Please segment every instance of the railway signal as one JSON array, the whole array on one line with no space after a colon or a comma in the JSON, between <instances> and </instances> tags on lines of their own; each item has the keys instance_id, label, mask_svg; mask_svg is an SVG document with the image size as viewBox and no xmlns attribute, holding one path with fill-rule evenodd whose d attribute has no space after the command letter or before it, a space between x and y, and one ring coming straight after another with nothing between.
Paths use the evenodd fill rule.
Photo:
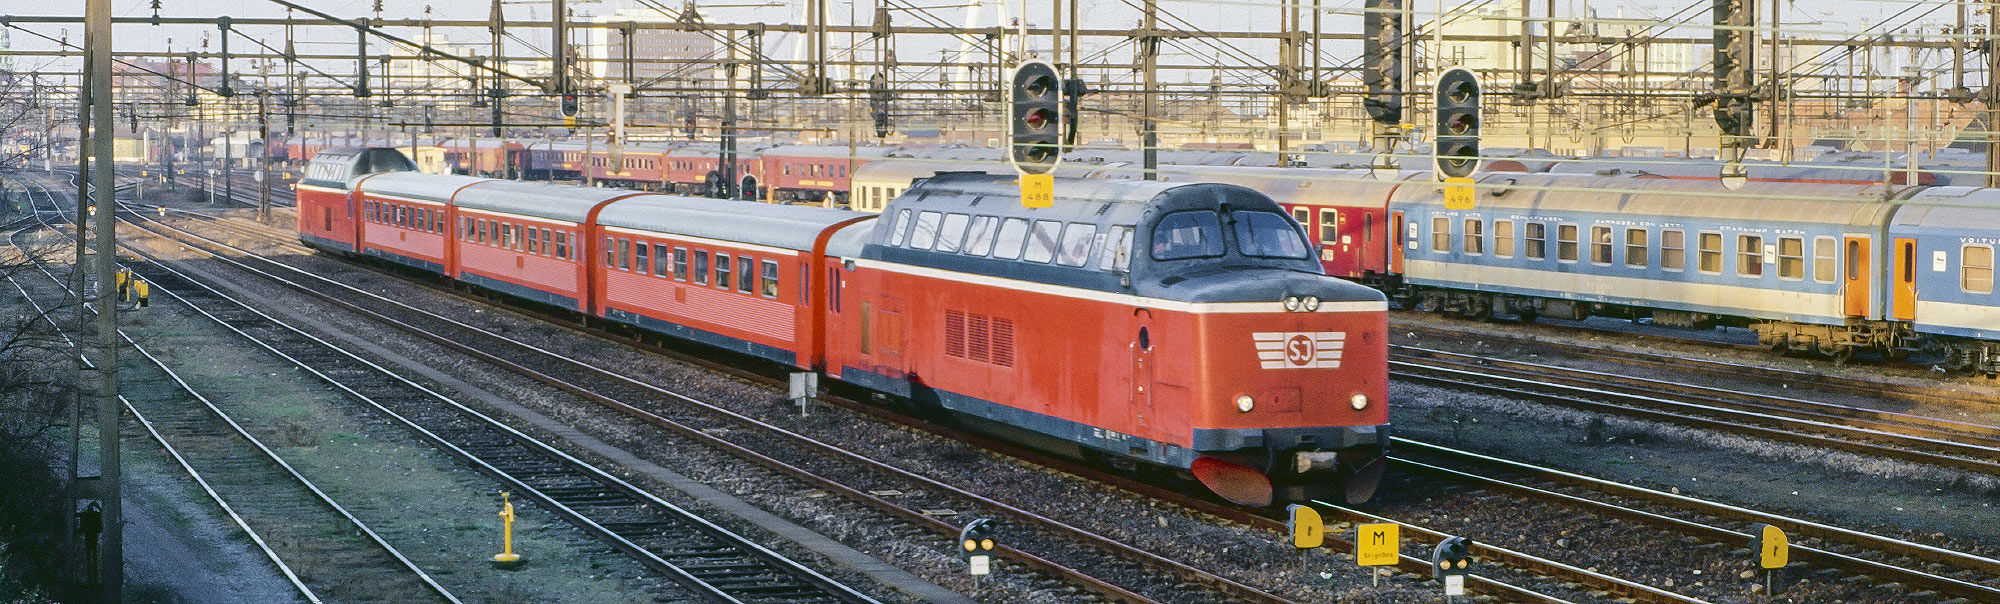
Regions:
<instances>
[{"instance_id":1,"label":"railway signal","mask_svg":"<svg viewBox=\"0 0 2000 604\"><path fill-rule=\"evenodd\" d=\"M1011 80L1010 93L1010 144L1009 161L1021 174L1046 174L1052 172L1061 160L1065 85L1059 71L1051 64L1041 61L1027 61L1018 66Z\"/></svg>"},{"instance_id":2,"label":"railway signal","mask_svg":"<svg viewBox=\"0 0 2000 604\"><path fill-rule=\"evenodd\" d=\"M1394 127L1403 122L1402 92L1404 87L1403 68L1403 38L1405 26L1404 0L1365 0L1363 15L1363 55L1364 59L1363 78L1367 90L1362 104L1371 119L1383 125Z\"/></svg>"},{"instance_id":3,"label":"railway signal","mask_svg":"<svg viewBox=\"0 0 2000 604\"><path fill-rule=\"evenodd\" d=\"M565 93L561 95L560 106L561 116L567 120L573 120L579 116L580 112L580 100L579 95L572 93Z\"/></svg>"},{"instance_id":4,"label":"railway signal","mask_svg":"<svg viewBox=\"0 0 2000 604\"><path fill-rule=\"evenodd\" d=\"M1722 147L1739 148L1747 142L1742 139L1748 136L1753 117L1757 38L1757 13L1755 3L1748 0L1714 0L1712 9L1713 37L1713 83L1716 94L1714 117L1723 139Z\"/></svg>"},{"instance_id":5,"label":"railway signal","mask_svg":"<svg viewBox=\"0 0 2000 604\"><path fill-rule=\"evenodd\" d=\"M885 138L890 132L891 120L890 105L891 95L885 74L879 72L870 77L869 88L869 95L870 109L877 138Z\"/></svg>"},{"instance_id":6,"label":"railway signal","mask_svg":"<svg viewBox=\"0 0 2000 604\"><path fill-rule=\"evenodd\" d=\"M1752 526L1753 534L1749 544L1755 553L1759 567L1765 571L1766 586L1765 593L1770 594L1775 586L1774 575L1788 565L1789 545L1785 532L1779 527L1760 523Z\"/></svg>"},{"instance_id":7,"label":"railway signal","mask_svg":"<svg viewBox=\"0 0 2000 604\"><path fill-rule=\"evenodd\" d=\"M994 523L988 519L975 519L963 527L959 539L960 558L968 563L969 573L976 577L991 574L991 561L998 544L995 538L996 529Z\"/></svg>"},{"instance_id":8,"label":"railway signal","mask_svg":"<svg viewBox=\"0 0 2000 604\"><path fill-rule=\"evenodd\" d=\"M1433 551L1432 560L1435 577L1444 585L1444 594L1448 597L1464 595L1465 576L1469 573L1472 561L1470 550L1472 541L1464 537L1451 537L1442 541Z\"/></svg>"},{"instance_id":9,"label":"railway signal","mask_svg":"<svg viewBox=\"0 0 2000 604\"><path fill-rule=\"evenodd\" d=\"M1437 172L1443 178L1468 178L1477 171L1480 165L1481 107L1482 87L1475 74L1465 68L1451 68L1439 76L1436 87L1436 133L1434 151Z\"/></svg>"}]
</instances>

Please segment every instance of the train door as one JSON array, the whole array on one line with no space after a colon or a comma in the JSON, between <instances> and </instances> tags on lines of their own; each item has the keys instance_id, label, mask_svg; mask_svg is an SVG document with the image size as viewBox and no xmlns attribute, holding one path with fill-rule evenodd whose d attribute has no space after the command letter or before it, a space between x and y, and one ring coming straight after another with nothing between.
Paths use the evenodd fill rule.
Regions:
<instances>
[{"instance_id":1,"label":"train door","mask_svg":"<svg viewBox=\"0 0 2000 604\"><path fill-rule=\"evenodd\" d=\"M1403 275L1405 254L1404 247L1401 243L1404 237L1405 221L1404 212L1397 211L1392 213L1390 234L1383 243L1389 247L1389 273L1393 275ZM1414 243L1414 235L1410 240Z\"/></svg>"},{"instance_id":2,"label":"train door","mask_svg":"<svg viewBox=\"0 0 2000 604\"><path fill-rule=\"evenodd\" d=\"M1899 238L1895 240L1895 254L1893 302L1893 317L1898 320L1915 321L1915 306L1917 298L1917 290L1915 282L1917 255L1915 239Z\"/></svg>"},{"instance_id":3,"label":"train door","mask_svg":"<svg viewBox=\"0 0 2000 604\"><path fill-rule=\"evenodd\" d=\"M1843 292L1844 314L1850 317L1865 317L1869 315L1871 297L1870 247L1868 239L1864 237L1848 236L1845 240L1845 272Z\"/></svg>"},{"instance_id":4,"label":"train door","mask_svg":"<svg viewBox=\"0 0 2000 604\"><path fill-rule=\"evenodd\" d=\"M1130 410L1131 414L1130 423L1132 432L1138 434L1149 434L1150 422L1154 413L1153 405L1154 393L1154 362L1151 357L1155 343L1150 331L1151 315L1148 309L1139 309L1135 311L1134 338L1131 345L1132 355L1132 385Z\"/></svg>"},{"instance_id":5,"label":"train door","mask_svg":"<svg viewBox=\"0 0 2000 604\"><path fill-rule=\"evenodd\" d=\"M898 372L908 372L913 370L906 361L904 354L904 318L900 297L884 295L879 299L880 304L874 322L875 331L874 344L877 365Z\"/></svg>"}]
</instances>

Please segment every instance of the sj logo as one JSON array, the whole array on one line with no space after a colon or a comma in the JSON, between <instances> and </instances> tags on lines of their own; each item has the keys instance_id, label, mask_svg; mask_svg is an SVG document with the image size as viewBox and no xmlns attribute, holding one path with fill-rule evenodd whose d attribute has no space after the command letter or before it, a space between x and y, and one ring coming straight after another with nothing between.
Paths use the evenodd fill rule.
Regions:
<instances>
[{"instance_id":1,"label":"sj logo","mask_svg":"<svg viewBox=\"0 0 2000 604\"><path fill-rule=\"evenodd\" d=\"M1345 332L1255 332L1253 337L1260 364L1263 369L1339 368L1345 337Z\"/></svg>"}]
</instances>

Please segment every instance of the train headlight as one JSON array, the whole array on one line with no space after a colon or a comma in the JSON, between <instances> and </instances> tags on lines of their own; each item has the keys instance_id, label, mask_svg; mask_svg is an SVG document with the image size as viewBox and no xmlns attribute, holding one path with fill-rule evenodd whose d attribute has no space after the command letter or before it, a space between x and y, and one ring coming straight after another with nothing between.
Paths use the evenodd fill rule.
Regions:
<instances>
[{"instance_id":1,"label":"train headlight","mask_svg":"<svg viewBox=\"0 0 2000 604\"><path fill-rule=\"evenodd\" d=\"M1302 301L1297 296L1289 296L1283 299L1283 306L1286 311L1291 312L1298 311L1302 303Z\"/></svg>"},{"instance_id":2,"label":"train headlight","mask_svg":"<svg viewBox=\"0 0 2000 604\"><path fill-rule=\"evenodd\" d=\"M1303 307L1306 312L1315 312L1320 308L1321 302L1316 296L1307 296L1303 298Z\"/></svg>"},{"instance_id":3,"label":"train headlight","mask_svg":"<svg viewBox=\"0 0 2000 604\"><path fill-rule=\"evenodd\" d=\"M1350 401L1352 408L1357 411L1364 410L1370 402L1368 397L1362 393L1356 393L1351 396Z\"/></svg>"},{"instance_id":4,"label":"train headlight","mask_svg":"<svg viewBox=\"0 0 2000 604\"><path fill-rule=\"evenodd\" d=\"M1251 412L1254 408L1255 403L1252 397L1248 395L1240 395L1236 400L1236 405L1240 412L1246 413Z\"/></svg>"}]
</instances>

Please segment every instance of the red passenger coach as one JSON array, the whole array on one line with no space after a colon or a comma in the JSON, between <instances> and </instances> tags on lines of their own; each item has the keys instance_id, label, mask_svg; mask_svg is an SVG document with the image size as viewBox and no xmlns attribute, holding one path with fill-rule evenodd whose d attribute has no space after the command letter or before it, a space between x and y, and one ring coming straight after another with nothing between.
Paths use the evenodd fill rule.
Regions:
<instances>
[{"instance_id":1,"label":"red passenger coach","mask_svg":"<svg viewBox=\"0 0 2000 604\"><path fill-rule=\"evenodd\" d=\"M466 187L489 180L477 177L450 175L428 175L415 172L391 172L364 177L356 181L354 195L360 214L361 243L359 253L439 274L452 273L448 239L450 235L450 204L453 196Z\"/></svg>"},{"instance_id":2,"label":"red passenger coach","mask_svg":"<svg viewBox=\"0 0 2000 604\"><path fill-rule=\"evenodd\" d=\"M591 290L587 243L593 214L614 201L645 194L608 189L574 187L535 183L491 181L466 188L454 199L458 256L456 277L466 283L584 313L594 312L585 294Z\"/></svg>"},{"instance_id":3,"label":"red passenger coach","mask_svg":"<svg viewBox=\"0 0 2000 604\"><path fill-rule=\"evenodd\" d=\"M843 277L847 283L831 322L841 330L830 344L829 371L841 379L1004 427L1026 439L1061 442L1089 454L1125 458L1186 470L1222 496L1247 504L1325 495L1345 480L1349 500L1367 499L1380 476L1387 424L1386 299L1376 290L1323 275L1299 227L1268 196L1230 185L1064 179L1054 208L1023 209L1012 176L947 172L923 182L889 205L869 244Z\"/></svg>"},{"instance_id":4,"label":"red passenger coach","mask_svg":"<svg viewBox=\"0 0 2000 604\"><path fill-rule=\"evenodd\" d=\"M414 172L417 168L411 160L393 149L379 148L337 148L321 150L315 155L296 190L297 206L297 230L302 241L308 245L333 251L359 252L360 237L359 232L360 218L358 201L349 195L352 184L357 180L376 173L402 171Z\"/></svg>"},{"instance_id":5,"label":"red passenger coach","mask_svg":"<svg viewBox=\"0 0 2000 604\"><path fill-rule=\"evenodd\" d=\"M647 195L620 201L604 208L596 218L598 255L595 299L602 300L600 314L608 319L798 367L815 368L821 351L817 322L821 315L815 306L809 278L835 230L874 217L842 211L677 196Z\"/></svg>"}]
</instances>

